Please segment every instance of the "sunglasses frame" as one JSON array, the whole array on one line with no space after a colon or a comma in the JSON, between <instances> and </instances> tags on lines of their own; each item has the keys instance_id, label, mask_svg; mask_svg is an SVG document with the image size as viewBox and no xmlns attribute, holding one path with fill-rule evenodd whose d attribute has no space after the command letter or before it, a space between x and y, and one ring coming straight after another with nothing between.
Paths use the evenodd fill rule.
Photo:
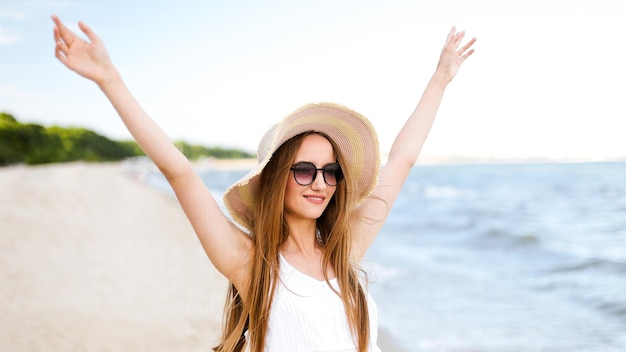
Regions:
<instances>
[{"instance_id":1,"label":"sunglasses frame","mask_svg":"<svg viewBox=\"0 0 626 352\"><path fill-rule=\"evenodd\" d=\"M319 171L322 171L322 177L325 183L329 186L336 186L340 184L343 180L343 174L341 166L337 162L326 165L322 168L317 168L317 166L310 162L302 161L304 162L299 162L291 166L289 170L293 171L294 179L296 183L302 186L308 186L312 184L316 179ZM313 174L309 183L301 183L296 175L298 166L307 165L311 166L310 170L316 169ZM327 168L335 166L336 164L338 168L335 172L336 184L332 184L327 181L326 176L326 172L331 170ZM338 175L336 171L339 171Z\"/></svg>"}]
</instances>

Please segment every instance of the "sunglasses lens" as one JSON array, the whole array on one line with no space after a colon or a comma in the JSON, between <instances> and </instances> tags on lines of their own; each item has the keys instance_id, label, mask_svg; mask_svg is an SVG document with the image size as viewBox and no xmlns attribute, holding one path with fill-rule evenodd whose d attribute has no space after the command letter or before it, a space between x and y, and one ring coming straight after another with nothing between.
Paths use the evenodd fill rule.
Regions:
<instances>
[{"instance_id":1,"label":"sunglasses lens","mask_svg":"<svg viewBox=\"0 0 626 352\"><path fill-rule=\"evenodd\" d=\"M293 169L296 181L302 185L307 185L312 183L317 171L315 165L308 163L301 163L294 166Z\"/></svg>"},{"instance_id":2,"label":"sunglasses lens","mask_svg":"<svg viewBox=\"0 0 626 352\"><path fill-rule=\"evenodd\" d=\"M334 186L338 184L342 181L343 177L343 175L340 167L339 164L333 164L326 166L323 173L325 181L328 185Z\"/></svg>"}]
</instances>

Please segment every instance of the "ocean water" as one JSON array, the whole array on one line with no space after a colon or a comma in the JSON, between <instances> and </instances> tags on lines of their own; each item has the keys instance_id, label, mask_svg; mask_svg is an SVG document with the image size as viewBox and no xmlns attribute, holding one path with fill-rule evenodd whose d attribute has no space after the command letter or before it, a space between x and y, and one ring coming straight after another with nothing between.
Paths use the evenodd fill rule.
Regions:
<instances>
[{"instance_id":1,"label":"ocean water","mask_svg":"<svg viewBox=\"0 0 626 352\"><path fill-rule=\"evenodd\" d=\"M413 169L379 236L371 248L363 264L369 275L369 288L378 305L380 327L407 351L479 351L483 352L530 351L585 351L626 352L626 162L608 163L568 163L441 165L422 165ZM244 175L246 171L206 171L201 175L218 200L228 186ZM152 183L158 186L160 181L155 178Z\"/></svg>"}]
</instances>

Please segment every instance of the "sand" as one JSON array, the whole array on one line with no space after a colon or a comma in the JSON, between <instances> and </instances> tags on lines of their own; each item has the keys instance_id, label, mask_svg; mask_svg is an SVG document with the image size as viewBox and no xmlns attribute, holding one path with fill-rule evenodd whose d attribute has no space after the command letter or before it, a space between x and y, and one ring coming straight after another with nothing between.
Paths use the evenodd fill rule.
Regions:
<instances>
[{"instance_id":1,"label":"sand","mask_svg":"<svg viewBox=\"0 0 626 352\"><path fill-rule=\"evenodd\" d=\"M211 265L179 205L171 195L148 186L142 178L150 164L143 162L136 163L87 164L77 163L30 167L20 166L0 168L0 351L210 351L219 337L227 281ZM385 352L398 350L383 329L380 333L379 344ZM242 167L241 163L221 163L219 167Z\"/></svg>"},{"instance_id":2,"label":"sand","mask_svg":"<svg viewBox=\"0 0 626 352\"><path fill-rule=\"evenodd\" d=\"M177 202L170 196L150 188L131 176L123 164L78 164L34 167L10 167L0 169L0 327L0 351L209 351L219 336L226 281L211 265Z\"/></svg>"}]
</instances>

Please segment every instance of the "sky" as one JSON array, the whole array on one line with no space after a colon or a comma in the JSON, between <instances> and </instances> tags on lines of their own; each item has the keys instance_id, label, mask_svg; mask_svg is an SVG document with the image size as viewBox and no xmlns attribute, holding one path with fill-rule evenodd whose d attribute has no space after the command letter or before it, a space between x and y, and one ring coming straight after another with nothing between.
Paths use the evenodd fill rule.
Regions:
<instances>
[{"instance_id":1,"label":"sky","mask_svg":"<svg viewBox=\"0 0 626 352\"><path fill-rule=\"evenodd\" d=\"M274 123L302 105L313 102L334 102L350 107L369 118L378 132L382 153L388 151L397 133L414 108L435 68L448 31L453 26L476 38L475 51L448 87L430 135L423 150L423 157L616 159L626 157L626 47L624 37L626 11L620 0L508 0L374 1L362 0L268 1L0 0L0 112L10 113L20 121L51 125L86 127L115 140L131 137L98 86L68 70L54 56L51 14L56 14L76 32L79 19L85 22L102 38L112 59L136 98L172 139L213 146L231 147L254 152L264 132Z\"/></svg>"}]
</instances>

